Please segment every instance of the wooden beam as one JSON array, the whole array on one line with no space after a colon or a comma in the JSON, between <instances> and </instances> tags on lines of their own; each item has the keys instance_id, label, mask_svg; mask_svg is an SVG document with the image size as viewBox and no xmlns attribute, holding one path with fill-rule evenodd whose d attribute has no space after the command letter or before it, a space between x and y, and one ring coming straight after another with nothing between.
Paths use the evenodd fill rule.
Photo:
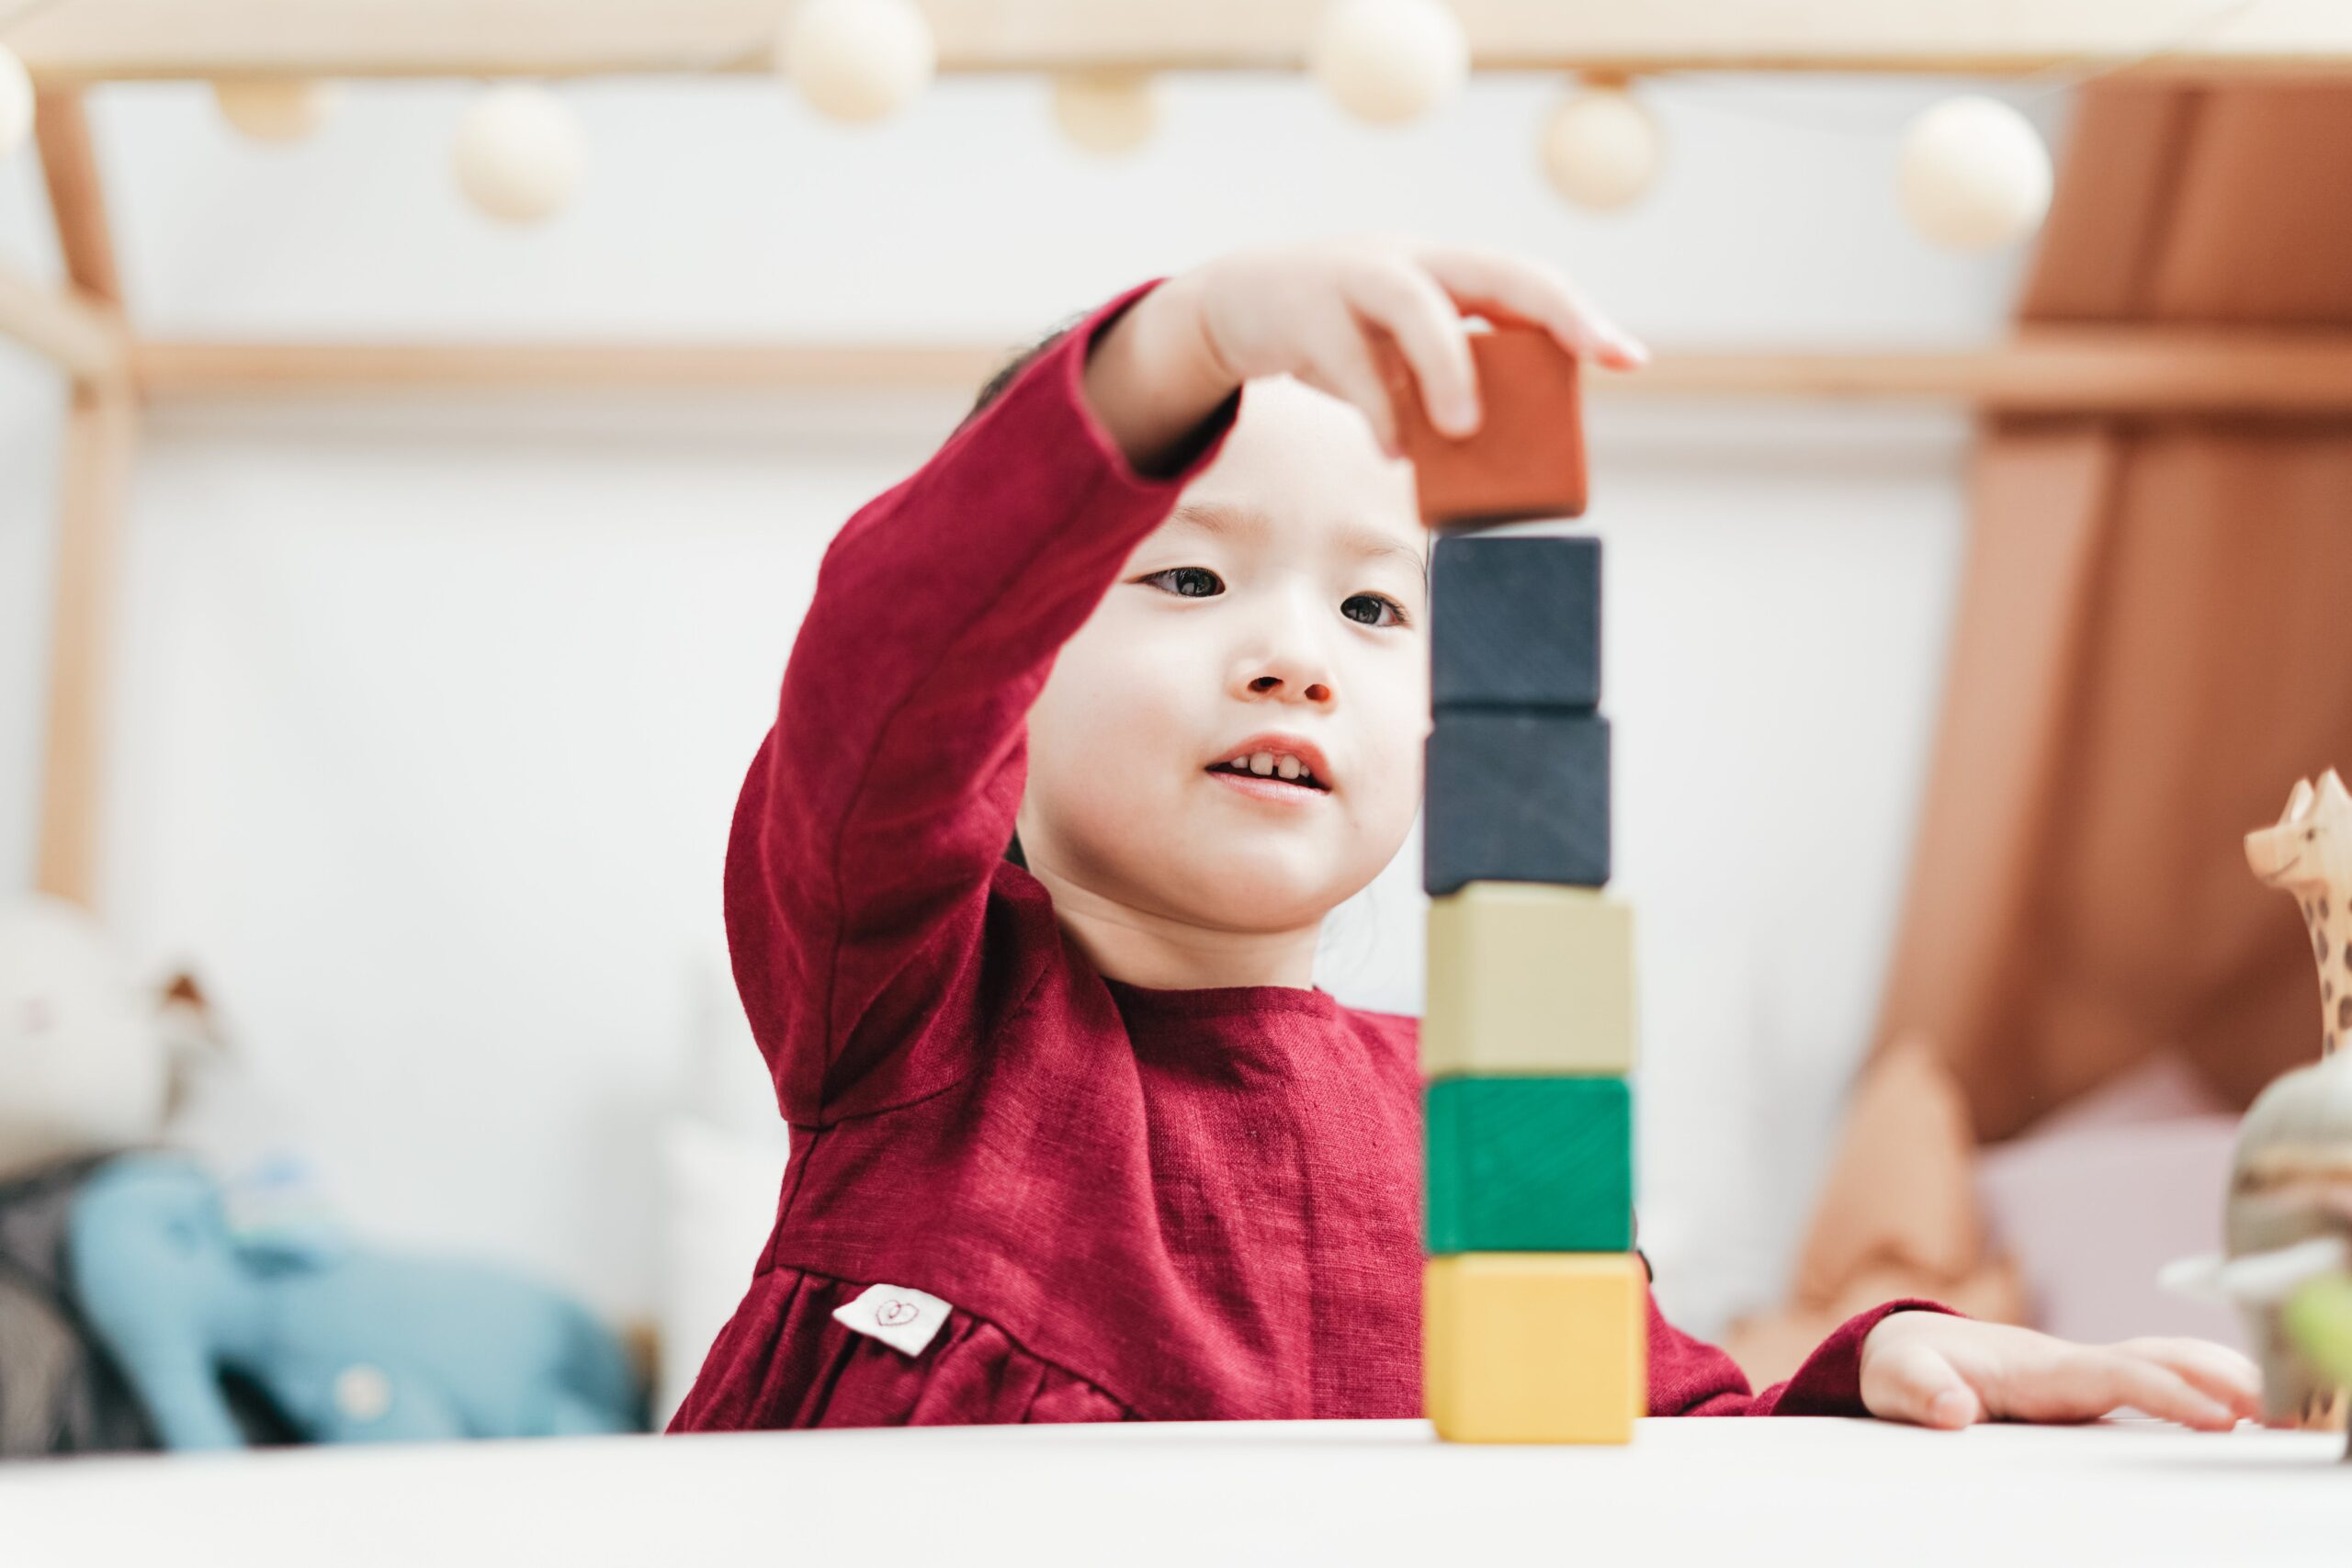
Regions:
<instances>
[{"instance_id":1,"label":"wooden beam","mask_svg":"<svg viewBox=\"0 0 2352 1568\"><path fill-rule=\"evenodd\" d=\"M2142 73L2352 71L2352 6L2335 0L1453 0L1479 68L1509 70L1895 72L2008 74L2122 63ZM764 71L789 0L52 0L9 28L7 39L41 82L233 75L361 76L550 76ZM932 23L944 71L1015 72L1112 65L1175 70L1295 71L1327 0L919 0Z\"/></svg>"},{"instance_id":2,"label":"wooden beam","mask_svg":"<svg viewBox=\"0 0 2352 1568\"><path fill-rule=\"evenodd\" d=\"M79 380L95 382L120 378L126 364L126 346L120 326L104 304L85 298L71 288L46 286L0 266L0 336L16 339Z\"/></svg>"},{"instance_id":3,"label":"wooden beam","mask_svg":"<svg viewBox=\"0 0 2352 1568\"><path fill-rule=\"evenodd\" d=\"M145 341L131 350L135 378L150 396L424 389L437 390L794 389L978 388L1013 352L1012 345L820 346L627 344L324 344Z\"/></svg>"},{"instance_id":4,"label":"wooden beam","mask_svg":"<svg viewBox=\"0 0 2352 1568\"><path fill-rule=\"evenodd\" d=\"M78 93L46 88L36 97L36 126L44 174L68 284L53 288L0 266L0 335L14 337L83 382L119 380L127 368L127 343L119 310L121 289L107 224L88 126Z\"/></svg>"},{"instance_id":5,"label":"wooden beam","mask_svg":"<svg viewBox=\"0 0 2352 1568\"><path fill-rule=\"evenodd\" d=\"M2276 416L2352 416L2352 333L2239 331L2122 326L2027 329L1998 348L1903 353L1664 355L1637 375L1592 378L1603 394L1930 400L1966 403L1989 411L2024 413L2229 414Z\"/></svg>"},{"instance_id":6,"label":"wooden beam","mask_svg":"<svg viewBox=\"0 0 2352 1568\"><path fill-rule=\"evenodd\" d=\"M2283 333L2118 327L2032 330L2002 345L1981 349L1884 353L1664 353L1643 372L1591 378L1595 397L1698 397L1940 401L2005 412L2352 416L2352 332ZM865 389L973 391L1009 354L1009 347L979 344L787 346L782 345L299 344L141 342L132 352L139 384L153 398L187 398L226 393L311 395L318 392Z\"/></svg>"},{"instance_id":7,"label":"wooden beam","mask_svg":"<svg viewBox=\"0 0 2352 1568\"><path fill-rule=\"evenodd\" d=\"M120 282L89 124L79 90L47 86L36 93L36 131L60 255L68 279L62 303L88 344L76 363L62 454L37 886L40 890L96 908L106 779L105 761L123 519L138 424Z\"/></svg>"},{"instance_id":8,"label":"wooden beam","mask_svg":"<svg viewBox=\"0 0 2352 1568\"><path fill-rule=\"evenodd\" d=\"M80 92L49 87L36 96L36 130L59 246L68 277L85 296L119 308L123 297L93 141Z\"/></svg>"},{"instance_id":9,"label":"wooden beam","mask_svg":"<svg viewBox=\"0 0 2352 1568\"><path fill-rule=\"evenodd\" d=\"M129 387L84 385L74 389L63 442L49 676L49 700L37 876L38 888L95 908L98 891L100 829L105 799L104 742L107 718L119 549L138 415Z\"/></svg>"}]
</instances>

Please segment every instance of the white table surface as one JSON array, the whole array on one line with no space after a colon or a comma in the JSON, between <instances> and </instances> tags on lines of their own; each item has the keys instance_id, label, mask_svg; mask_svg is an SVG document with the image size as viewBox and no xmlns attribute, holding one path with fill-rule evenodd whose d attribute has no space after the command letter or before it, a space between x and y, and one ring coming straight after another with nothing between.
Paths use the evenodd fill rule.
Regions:
<instances>
[{"instance_id":1,"label":"white table surface","mask_svg":"<svg viewBox=\"0 0 2352 1568\"><path fill-rule=\"evenodd\" d=\"M2352 1563L2352 1476L2340 1437L2242 1429L2218 1437L2133 1420L2071 1429L1991 1426L1949 1435L1861 1420L1648 1420L1629 1450L1443 1446L1419 1421L788 1433L281 1450L243 1456L85 1458L0 1465L0 1562L34 1568L86 1563L284 1565L788 1562L944 1564L951 1562L1402 1563L1445 1568L1471 1551L1543 1563L1820 1562Z\"/></svg>"}]
</instances>

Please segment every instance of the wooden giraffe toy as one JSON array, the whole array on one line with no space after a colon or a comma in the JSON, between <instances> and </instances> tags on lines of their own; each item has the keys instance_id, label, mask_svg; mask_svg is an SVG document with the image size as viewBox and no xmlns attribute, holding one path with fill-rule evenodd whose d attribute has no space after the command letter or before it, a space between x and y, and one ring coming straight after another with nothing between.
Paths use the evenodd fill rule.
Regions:
<instances>
[{"instance_id":1,"label":"wooden giraffe toy","mask_svg":"<svg viewBox=\"0 0 2352 1568\"><path fill-rule=\"evenodd\" d=\"M2290 894L2297 900L2312 939L2319 973L2323 1014L2323 1056L2332 1055L2352 1032L2352 803L2339 774L2332 768L2322 774L2316 787L2309 781L2298 781L2278 824L2245 835L2245 852L2254 874L2266 886Z\"/></svg>"},{"instance_id":2,"label":"wooden giraffe toy","mask_svg":"<svg viewBox=\"0 0 2352 1568\"><path fill-rule=\"evenodd\" d=\"M2352 797L2333 769L2313 783L2299 780L2278 823L2245 835L2248 865L2264 884L2295 897L2312 942L2324 1012L2320 1063L2284 1074L2259 1095L2242 1122L2224 1215L2228 1256L2216 1280L2245 1311L2264 1367L2266 1414L2308 1426L2340 1426L2346 1414L2342 1353L2344 1291L2352 1275L2352 1053L2340 1050L2352 1032Z\"/></svg>"},{"instance_id":3,"label":"wooden giraffe toy","mask_svg":"<svg viewBox=\"0 0 2352 1568\"><path fill-rule=\"evenodd\" d=\"M2225 1256L2183 1260L2165 1269L2165 1283L2187 1293L2233 1301L2244 1314L2263 1372L2267 1419L2323 1427L2344 1425L2352 1374L2352 1052L2341 1049L2352 1036L2352 794L2333 769L2316 781L2299 780L2278 823L2245 836L2247 863L2262 884L2294 897L2311 941L2324 1013L2319 1062L2280 1076L2257 1097L2241 1122L2224 1211Z\"/></svg>"}]
</instances>

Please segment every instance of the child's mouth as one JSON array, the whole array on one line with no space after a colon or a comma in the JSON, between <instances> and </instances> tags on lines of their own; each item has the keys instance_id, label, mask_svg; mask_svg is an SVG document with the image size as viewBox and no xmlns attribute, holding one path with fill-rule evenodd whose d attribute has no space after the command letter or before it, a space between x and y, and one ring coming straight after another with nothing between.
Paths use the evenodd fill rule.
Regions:
<instances>
[{"instance_id":1,"label":"child's mouth","mask_svg":"<svg viewBox=\"0 0 2352 1568\"><path fill-rule=\"evenodd\" d=\"M1247 794L1268 799L1302 799L1329 793L1329 787L1296 757L1284 753L1257 751L1211 764L1205 771Z\"/></svg>"}]
</instances>

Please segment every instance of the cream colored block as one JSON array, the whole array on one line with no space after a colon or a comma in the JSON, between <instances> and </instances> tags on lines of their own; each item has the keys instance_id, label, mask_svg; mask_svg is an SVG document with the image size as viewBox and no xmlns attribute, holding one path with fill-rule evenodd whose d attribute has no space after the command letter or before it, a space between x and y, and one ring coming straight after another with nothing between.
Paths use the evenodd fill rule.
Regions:
<instances>
[{"instance_id":1,"label":"cream colored block","mask_svg":"<svg viewBox=\"0 0 2352 1568\"><path fill-rule=\"evenodd\" d=\"M1623 1443L1631 1440L1633 1418L1646 1410L1646 1279L1638 1258L1631 1254L1464 1254L1427 1260L1424 1278L1424 1409L1441 1437L1453 1442Z\"/></svg>"},{"instance_id":2,"label":"cream colored block","mask_svg":"<svg viewBox=\"0 0 2352 1568\"><path fill-rule=\"evenodd\" d=\"M1430 902L1427 997L1420 1035L1421 1065L1425 1077L1521 1074L1624 1076L1634 1068L1636 1030L1634 921L1631 907L1593 889L1482 880Z\"/></svg>"}]
</instances>

